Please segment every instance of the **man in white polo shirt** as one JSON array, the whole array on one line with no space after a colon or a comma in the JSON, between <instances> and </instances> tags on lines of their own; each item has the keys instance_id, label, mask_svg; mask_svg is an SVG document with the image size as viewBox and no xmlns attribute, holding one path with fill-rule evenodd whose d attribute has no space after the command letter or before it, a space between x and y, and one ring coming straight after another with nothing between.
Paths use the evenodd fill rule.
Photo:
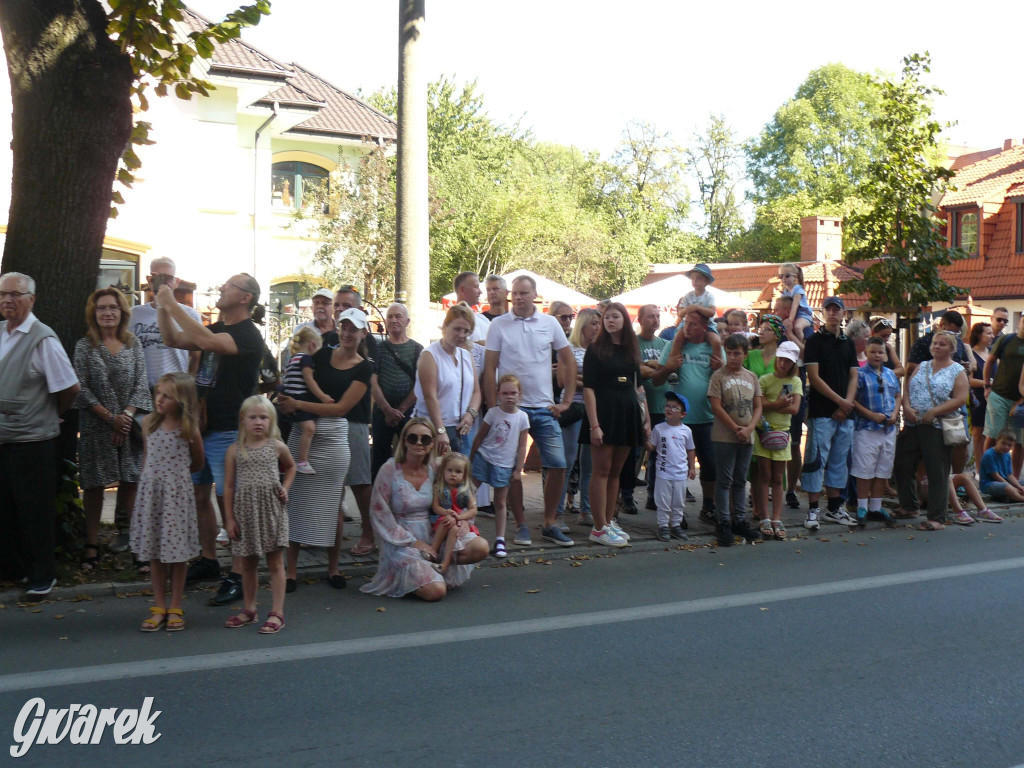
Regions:
<instances>
[{"instance_id":1,"label":"man in white polo shirt","mask_svg":"<svg viewBox=\"0 0 1024 768\"><path fill-rule=\"evenodd\" d=\"M495 380L502 375L513 372L521 382L521 408L529 417L531 435L539 450L543 467L549 471L544 491L544 520L541 536L547 541L565 547L573 546L574 542L559 529L556 519L557 504L562 490L566 466L558 418L571 404L576 387L576 362L563 329L555 318L538 311L535 305L537 293L535 280L522 275L512 282L512 311L495 318L488 330L483 383L487 407L497 406ZM528 528L524 525L522 484L515 481L511 484L510 499L517 526L515 544L528 545L532 543ZM554 403L550 365L552 351L556 352L565 385L559 404Z\"/></svg>"}]
</instances>

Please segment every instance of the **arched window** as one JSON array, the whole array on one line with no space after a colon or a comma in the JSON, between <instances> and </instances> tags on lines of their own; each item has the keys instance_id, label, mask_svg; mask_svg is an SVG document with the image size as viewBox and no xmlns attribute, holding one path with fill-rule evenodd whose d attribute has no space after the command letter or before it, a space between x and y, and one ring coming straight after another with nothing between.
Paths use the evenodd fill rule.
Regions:
<instances>
[{"instance_id":1,"label":"arched window","mask_svg":"<svg viewBox=\"0 0 1024 768\"><path fill-rule=\"evenodd\" d=\"M953 244L969 254L977 254L978 249L979 221L977 212L958 211L954 212L954 233Z\"/></svg>"},{"instance_id":2,"label":"arched window","mask_svg":"<svg viewBox=\"0 0 1024 768\"><path fill-rule=\"evenodd\" d=\"M310 163L295 160L273 163L272 168L272 204L275 209L288 210L297 210L310 203L312 191L316 189L329 189L329 173L326 169Z\"/></svg>"}]
</instances>

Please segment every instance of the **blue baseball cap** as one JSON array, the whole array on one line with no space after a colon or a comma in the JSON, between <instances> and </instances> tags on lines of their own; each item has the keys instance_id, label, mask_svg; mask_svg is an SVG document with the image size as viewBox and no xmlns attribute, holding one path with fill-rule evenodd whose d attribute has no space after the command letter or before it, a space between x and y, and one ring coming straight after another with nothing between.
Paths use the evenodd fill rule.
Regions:
<instances>
[{"instance_id":1,"label":"blue baseball cap","mask_svg":"<svg viewBox=\"0 0 1024 768\"><path fill-rule=\"evenodd\" d=\"M669 390L665 394L665 399L667 400L671 398L677 401L681 404L684 412L688 412L689 407L687 398L677 392Z\"/></svg>"}]
</instances>

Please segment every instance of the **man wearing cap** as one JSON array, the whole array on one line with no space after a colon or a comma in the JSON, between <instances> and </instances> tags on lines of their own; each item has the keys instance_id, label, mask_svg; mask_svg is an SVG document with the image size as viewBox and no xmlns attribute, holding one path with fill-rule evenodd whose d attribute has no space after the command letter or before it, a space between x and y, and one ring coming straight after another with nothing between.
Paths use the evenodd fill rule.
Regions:
<instances>
[{"instance_id":1,"label":"man wearing cap","mask_svg":"<svg viewBox=\"0 0 1024 768\"><path fill-rule=\"evenodd\" d=\"M205 425L201 423L206 465L193 475L202 556L189 567L189 581L212 580L220 577L220 567L216 555L217 520L210 501L211 486L215 486L218 505L223 513L226 451L237 439L238 417L242 402L257 391L261 364L264 352L264 341L252 318L260 296L260 284L246 272L231 276L222 286L216 306L220 313L219 320L206 328L181 309L168 285L161 286L156 296L160 331L168 347L201 352L196 382L201 414L205 414ZM242 598L240 559L234 559L230 573L210 602L215 605L227 605Z\"/></svg>"},{"instance_id":2,"label":"man wearing cap","mask_svg":"<svg viewBox=\"0 0 1024 768\"><path fill-rule=\"evenodd\" d=\"M71 406L80 390L78 379L65 350L54 332L34 316L36 282L26 274L10 272L0 276L0 386L0 577L26 580L26 597L36 600L50 593L55 583L55 502L57 483L59 416Z\"/></svg>"},{"instance_id":3,"label":"man wearing cap","mask_svg":"<svg viewBox=\"0 0 1024 768\"><path fill-rule=\"evenodd\" d=\"M294 330L304 327L311 327L323 337L333 333L336 338L337 325L333 311L334 294L330 289L320 288L311 296L313 318L312 320L298 324Z\"/></svg>"},{"instance_id":4,"label":"man wearing cap","mask_svg":"<svg viewBox=\"0 0 1024 768\"><path fill-rule=\"evenodd\" d=\"M663 349L659 361L661 366L650 380L656 385L664 384L674 372L677 376L678 383L672 385L672 389L687 398L689 406L683 421L692 431L697 459L700 463L700 483L702 490L702 501L701 518L713 524L717 522L714 510L714 494L716 477L714 453L711 437L713 418L707 394L712 372L722 366L722 358L713 356L711 346L707 339L707 317L693 310L685 316L681 332L685 338L677 351L670 344Z\"/></svg>"},{"instance_id":5,"label":"man wearing cap","mask_svg":"<svg viewBox=\"0 0 1024 768\"><path fill-rule=\"evenodd\" d=\"M857 524L844 508L840 494L848 480L848 459L851 448L854 424L853 417L859 367L854 343L843 334L840 324L846 307L840 297L828 296L824 302L825 325L807 340L804 351L804 359L808 382L808 435L803 474L801 482L803 489L808 493L809 507L804 526L809 530L818 530L820 526L819 500L824 486L827 498L826 521L853 527Z\"/></svg>"}]
</instances>

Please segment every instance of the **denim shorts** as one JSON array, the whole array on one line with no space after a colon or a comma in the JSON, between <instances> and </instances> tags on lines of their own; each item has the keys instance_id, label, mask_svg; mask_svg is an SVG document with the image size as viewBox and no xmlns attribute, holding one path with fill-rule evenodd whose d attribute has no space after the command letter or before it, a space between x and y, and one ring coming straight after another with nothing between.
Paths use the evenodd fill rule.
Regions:
<instances>
[{"instance_id":1,"label":"denim shorts","mask_svg":"<svg viewBox=\"0 0 1024 768\"><path fill-rule=\"evenodd\" d=\"M542 467L552 469L564 469L566 465L561 433L561 429L557 420L547 408L532 408L520 407L528 416L530 424L529 432L540 454Z\"/></svg>"},{"instance_id":2,"label":"denim shorts","mask_svg":"<svg viewBox=\"0 0 1024 768\"><path fill-rule=\"evenodd\" d=\"M507 487L510 483L513 469L492 465L478 453L473 457L471 472L473 478L483 484L489 485L493 488L502 488Z\"/></svg>"},{"instance_id":3,"label":"denim shorts","mask_svg":"<svg viewBox=\"0 0 1024 768\"><path fill-rule=\"evenodd\" d=\"M237 430L209 432L202 436L205 456L204 468L192 474L192 481L194 485L206 485L215 484L217 496L223 496L225 477L225 456L228 449L237 440Z\"/></svg>"}]
</instances>

